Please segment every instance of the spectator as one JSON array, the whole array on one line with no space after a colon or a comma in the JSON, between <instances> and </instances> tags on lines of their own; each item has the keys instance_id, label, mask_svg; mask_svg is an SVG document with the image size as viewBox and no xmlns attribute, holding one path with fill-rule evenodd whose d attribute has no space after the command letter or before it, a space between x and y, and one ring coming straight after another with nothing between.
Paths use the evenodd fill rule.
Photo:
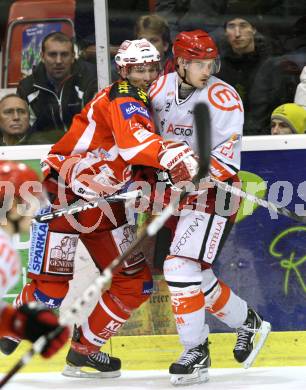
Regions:
<instances>
[{"instance_id":1,"label":"spectator","mask_svg":"<svg viewBox=\"0 0 306 390\"><path fill-rule=\"evenodd\" d=\"M161 57L161 74L166 74L174 71L175 69L171 50L172 46L170 35L170 30L168 24L166 20L160 16L156 14L145 14L147 15L142 15L137 19L135 24L134 31L135 39L140 39L145 38L154 45L159 52ZM112 79L113 81L118 79L118 73L114 59L112 62Z\"/></svg>"},{"instance_id":2,"label":"spectator","mask_svg":"<svg viewBox=\"0 0 306 390\"><path fill-rule=\"evenodd\" d=\"M0 139L0 146L28 145L37 144L53 144L64 135L64 132L60 130L51 130L47 132L43 131L33 131L33 129L30 125L30 117L29 108L26 101L21 98L16 94L10 94L3 97L0 101L0 130L2 135L2 139Z\"/></svg>"},{"instance_id":3,"label":"spectator","mask_svg":"<svg viewBox=\"0 0 306 390\"><path fill-rule=\"evenodd\" d=\"M149 1L131 0L118 0L116 1L108 1L108 19L110 47L109 47L111 58L112 60L117 52L122 41L122 36L126 39L133 39L133 31L135 20L138 16L149 12ZM92 63L96 63L95 23L93 0L77 0L76 4L75 25L77 45L80 51L80 57ZM114 65L112 68L112 81L119 79ZM134 10L131 14L130 10Z\"/></svg>"},{"instance_id":4,"label":"spectator","mask_svg":"<svg viewBox=\"0 0 306 390\"><path fill-rule=\"evenodd\" d=\"M89 62L96 63L95 38L95 28L94 9L93 0L77 0L76 4L75 17L75 25L76 43L78 47L80 57Z\"/></svg>"},{"instance_id":5,"label":"spectator","mask_svg":"<svg viewBox=\"0 0 306 390\"><path fill-rule=\"evenodd\" d=\"M271 135L297 134L304 134L306 131L306 110L302 107L294 103L288 103L282 105L278 107L272 112L271 119Z\"/></svg>"},{"instance_id":6,"label":"spectator","mask_svg":"<svg viewBox=\"0 0 306 390\"><path fill-rule=\"evenodd\" d=\"M0 145L16 145L21 143L24 139L29 129L29 111L27 103L16 94L10 94L3 97L0 101L0 127L2 138L0 141Z\"/></svg>"},{"instance_id":7,"label":"spectator","mask_svg":"<svg viewBox=\"0 0 306 390\"><path fill-rule=\"evenodd\" d=\"M250 92L249 99L249 103L252 109L249 114L248 123L249 131L253 134L270 134L270 120L271 114L274 108L286 103L294 101L295 92L299 83L299 78L303 68L306 63L306 36L304 31L296 29L296 34L299 34L295 40L291 40L291 51L283 55L268 58L258 70L254 80L255 87Z\"/></svg>"},{"instance_id":8,"label":"spectator","mask_svg":"<svg viewBox=\"0 0 306 390\"><path fill-rule=\"evenodd\" d=\"M254 78L260 66L268 56L267 44L257 32L255 25L252 19L236 16L235 15L224 23L225 33L225 38L221 45L221 70L217 76L234 87L241 97L244 105L245 113L245 121L243 131L244 135L251 135L252 133L248 126L248 122L249 114L252 109L249 103L249 93L254 87Z\"/></svg>"},{"instance_id":9,"label":"spectator","mask_svg":"<svg viewBox=\"0 0 306 390\"><path fill-rule=\"evenodd\" d=\"M211 32L220 26L220 15L224 15L226 12L227 4L228 0L208 0L204 1L198 0L160 0L156 2L156 12L166 18L169 24L171 32L171 37L174 38L179 31L186 30L190 30L201 27L207 32Z\"/></svg>"},{"instance_id":10,"label":"spectator","mask_svg":"<svg viewBox=\"0 0 306 390\"><path fill-rule=\"evenodd\" d=\"M142 15L137 19L135 24L134 31L135 39L140 39L145 38L154 45L159 52L161 60L160 62L162 71L161 70L161 74L165 74L175 71L174 65L171 48L172 48L172 44L170 36L170 30L167 21L162 17L156 14L145 14L147 15ZM118 80L118 72L116 66L115 59L112 62L112 80Z\"/></svg>"},{"instance_id":11,"label":"spectator","mask_svg":"<svg viewBox=\"0 0 306 390\"><path fill-rule=\"evenodd\" d=\"M85 105L93 96L97 90L96 73L96 69L92 64L79 60L75 60L75 56L73 42L68 36L61 32L55 32L46 36L42 42L41 61L33 71L33 74L20 81L17 90L18 95L27 101L30 107L31 119L33 114L33 131L48 131L56 129L66 131L71 124L74 115L80 112Z\"/></svg>"},{"instance_id":12,"label":"spectator","mask_svg":"<svg viewBox=\"0 0 306 390\"><path fill-rule=\"evenodd\" d=\"M299 105L304 107L306 110L306 66L304 66L300 76L300 82L298 85L295 93L294 102Z\"/></svg>"},{"instance_id":13,"label":"spectator","mask_svg":"<svg viewBox=\"0 0 306 390\"><path fill-rule=\"evenodd\" d=\"M138 18L136 22L135 29L135 39L139 39L144 38L151 42L156 48L159 52L161 56L161 66L163 70L163 74L165 74L175 71L171 48L172 46L170 35L170 30L168 24L165 19L155 13L150 15L143 15Z\"/></svg>"},{"instance_id":14,"label":"spectator","mask_svg":"<svg viewBox=\"0 0 306 390\"><path fill-rule=\"evenodd\" d=\"M179 32L184 30L188 31L199 28L203 28L206 31L218 42L219 37L222 33L221 20L226 15L246 15L250 16L257 15L260 19L262 27L262 32L273 40L277 47L273 47L273 50L279 50L283 41L288 35L288 31L292 30L291 21L293 17L298 17L305 14L305 2L298 0L275 0L271 1L261 0L252 1L236 0L156 0L155 12L166 18L169 24L172 38Z\"/></svg>"}]
</instances>

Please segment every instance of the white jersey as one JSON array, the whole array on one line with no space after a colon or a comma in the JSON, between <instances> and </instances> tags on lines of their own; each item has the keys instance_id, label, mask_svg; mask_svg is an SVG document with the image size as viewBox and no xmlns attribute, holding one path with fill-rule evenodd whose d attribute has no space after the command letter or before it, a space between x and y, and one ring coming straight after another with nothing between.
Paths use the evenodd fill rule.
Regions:
<instances>
[{"instance_id":1,"label":"white jersey","mask_svg":"<svg viewBox=\"0 0 306 390\"><path fill-rule=\"evenodd\" d=\"M21 266L20 259L17 253L14 249L12 245L11 241L8 235L0 228L0 298L2 298L6 292L16 284L20 276L21 272Z\"/></svg>"},{"instance_id":2,"label":"white jersey","mask_svg":"<svg viewBox=\"0 0 306 390\"><path fill-rule=\"evenodd\" d=\"M178 95L178 76L176 72L172 72L159 78L151 87L149 93L151 101L155 123L158 130L163 138L180 141L184 141L196 152L198 151L197 138L194 127L194 122L193 109L196 103L203 102L207 104L210 112L212 135L212 148L211 173L220 180L225 180L235 175L240 168L241 140L244 117L243 105L239 95L233 87L217 78L212 75L208 81L207 86L203 90L197 89L184 100L179 100Z\"/></svg>"}]
</instances>

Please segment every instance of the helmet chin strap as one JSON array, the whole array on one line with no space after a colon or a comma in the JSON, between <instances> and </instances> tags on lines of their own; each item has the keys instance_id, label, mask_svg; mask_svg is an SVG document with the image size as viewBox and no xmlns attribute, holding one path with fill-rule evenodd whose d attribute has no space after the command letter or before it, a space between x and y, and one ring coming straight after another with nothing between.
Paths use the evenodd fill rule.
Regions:
<instances>
[{"instance_id":1,"label":"helmet chin strap","mask_svg":"<svg viewBox=\"0 0 306 390\"><path fill-rule=\"evenodd\" d=\"M187 81L186 76L186 69L184 66L184 75L181 75L177 66L177 71L178 75L181 80L181 81L178 86L179 90L178 89L180 99L185 99L197 88Z\"/></svg>"}]
</instances>

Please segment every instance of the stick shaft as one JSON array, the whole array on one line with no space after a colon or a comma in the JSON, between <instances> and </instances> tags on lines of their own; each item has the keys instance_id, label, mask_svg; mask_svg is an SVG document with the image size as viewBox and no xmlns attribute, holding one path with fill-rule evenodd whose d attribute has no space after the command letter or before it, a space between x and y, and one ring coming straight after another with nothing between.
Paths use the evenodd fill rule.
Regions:
<instances>
[{"instance_id":1,"label":"stick shaft","mask_svg":"<svg viewBox=\"0 0 306 390\"><path fill-rule=\"evenodd\" d=\"M37 222L42 223L44 222L47 223L57 218L67 215L72 215L90 209L99 207L105 203L111 203L123 201L137 198L143 195L141 190L136 190L120 194L116 194L108 196L104 198L94 200L90 202L81 201L63 208L56 210L50 212L45 214L37 215L33 217Z\"/></svg>"},{"instance_id":2,"label":"stick shaft","mask_svg":"<svg viewBox=\"0 0 306 390\"><path fill-rule=\"evenodd\" d=\"M271 201L264 200L266 199L261 199L238 188L226 183L213 178L211 178L216 187L221 189L232 194L240 197L250 201L262 207L266 208L275 212L279 214L287 217L301 223L306 224L306 216L301 216L295 213L284 207L279 207Z\"/></svg>"}]
</instances>

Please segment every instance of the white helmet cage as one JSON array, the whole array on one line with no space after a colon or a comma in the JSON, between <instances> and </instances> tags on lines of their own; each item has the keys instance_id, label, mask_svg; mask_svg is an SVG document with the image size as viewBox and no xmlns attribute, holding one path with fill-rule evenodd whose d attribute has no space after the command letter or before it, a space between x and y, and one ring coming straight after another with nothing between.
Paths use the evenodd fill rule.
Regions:
<instances>
[{"instance_id":1,"label":"white helmet cage","mask_svg":"<svg viewBox=\"0 0 306 390\"><path fill-rule=\"evenodd\" d=\"M160 55L158 50L147 40L143 38L138 40L126 40L121 44L115 57L115 61L118 67L122 67L135 65L140 64L146 64L154 62L160 62Z\"/></svg>"}]
</instances>

